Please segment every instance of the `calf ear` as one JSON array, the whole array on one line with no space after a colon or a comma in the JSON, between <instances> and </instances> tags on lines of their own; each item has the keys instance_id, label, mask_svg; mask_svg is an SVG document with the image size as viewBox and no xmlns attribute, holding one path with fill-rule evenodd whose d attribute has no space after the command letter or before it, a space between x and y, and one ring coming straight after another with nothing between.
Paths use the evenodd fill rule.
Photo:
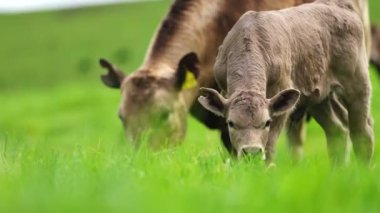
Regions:
<instances>
[{"instance_id":1,"label":"calf ear","mask_svg":"<svg viewBox=\"0 0 380 213\"><path fill-rule=\"evenodd\" d=\"M179 62L175 78L175 87L177 90L181 90L186 82L189 85L186 87L192 87L196 86L196 79L198 78L199 72L199 67L198 69L199 61L197 56L195 52L191 52L183 56ZM188 74L192 75L194 76L188 76L190 75Z\"/></svg>"},{"instance_id":2,"label":"calf ear","mask_svg":"<svg viewBox=\"0 0 380 213\"><path fill-rule=\"evenodd\" d=\"M227 100L215 90L210 88L200 88L200 96L198 99L199 103L205 108L211 112L219 116L224 117L224 110L227 103Z\"/></svg>"},{"instance_id":3,"label":"calf ear","mask_svg":"<svg viewBox=\"0 0 380 213\"><path fill-rule=\"evenodd\" d=\"M106 86L113 88L120 88L121 84L121 83L125 77L124 73L114 65L104 59L100 59L99 62L102 67L107 69L108 71L108 73L103 75L101 75L101 79Z\"/></svg>"},{"instance_id":4,"label":"calf ear","mask_svg":"<svg viewBox=\"0 0 380 213\"><path fill-rule=\"evenodd\" d=\"M300 96L300 92L298 90L292 89L288 89L282 91L270 99L269 105L269 109L271 116L278 116L283 114L290 110L295 106L298 101Z\"/></svg>"}]
</instances>

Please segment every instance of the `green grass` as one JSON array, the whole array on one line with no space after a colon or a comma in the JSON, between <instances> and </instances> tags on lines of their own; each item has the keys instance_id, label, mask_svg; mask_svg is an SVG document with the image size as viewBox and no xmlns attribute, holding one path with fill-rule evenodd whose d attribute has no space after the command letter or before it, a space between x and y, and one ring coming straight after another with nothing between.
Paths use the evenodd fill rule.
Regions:
<instances>
[{"instance_id":1,"label":"green grass","mask_svg":"<svg viewBox=\"0 0 380 213\"><path fill-rule=\"evenodd\" d=\"M378 212L380 208L380 157L380 150L376 149L373 169L368 170L356 165L355 160L346 168L331 170L328 163L325 139L322 130L312 121L308 127L308 135L305 147L305 160L298 166L291 165L283 135L278 143L277 169L267 171L262 165L253 165L247 162L227 163L222 159L218 133L208 130L190 117L187 137L183 145L174 149L152 152L143 148L135 152L125 141L121 126L116 115L120 92L106 88L99 82L99 74L103 72L97 65L98 56L110 58L127 71L133 71L141 62L152 33L167 9L169 1L103 7L70 11L4 16L0 16L1 41L0 50L0 184L0 212L217 212ZM371 72L374 91L373 112L376 133L380 132L380 121L379 76ZM372 19L380 21L380 4L371 0Z\"/></svg>"}]
</instances>

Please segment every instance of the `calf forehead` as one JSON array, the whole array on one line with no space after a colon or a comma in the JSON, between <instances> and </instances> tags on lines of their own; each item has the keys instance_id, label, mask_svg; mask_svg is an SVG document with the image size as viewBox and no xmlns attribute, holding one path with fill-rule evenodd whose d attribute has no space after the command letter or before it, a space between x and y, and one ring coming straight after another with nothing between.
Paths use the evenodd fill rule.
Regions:
<instances>
[{"instance_id":1,"label":"calf forehead","mask_svg":"<svg viewBox=\"0 0 380 213\"><path fill-rule=\"evenodd\" d=\"M229 114L231 119L235 120L236 122L240 122L244 125L248 125L248 123L256 124L260 124L261 122L269 117L269 113L267 107L269 102L264 98L258 95L254 94L241 94L241 95L233 99L230 104Z\"/></svg>"},{"instance_id":2,"label":"calf forehead","mask_svg":"<svg viewBox=\"0 0 380 213\"><path fill-rule=\"evenodd\" d=\"M124 83L122 91L123 101L124 104L128 105L128 107L145 107L150 104L154 104L157 100L157 92L163 93L163 91L167 91L169 93L171 86L174 83L170 79L158 78L154 76L130 76Z\"/></svg>"},{"instance_id":3,"label":"calf forehead","mask_svg":"<svg viewBox=\"0 0 380 213\"><path fill-rule=\"evenodd\" d=\"M231 102L231 106L232 108L236 107L245 106L250 108L253 110L263 108L268 102L266 99L257 93L250 91L241 91L234 97L233 98Z\"/></svg>"},{"instance_id":4,"label":"calf forehead","mask_svg":"<svg viewBox=\"0 0 380 213\"><path fill-rule=\"evenodd\" d=\"M125 86L131 87L138 90L141 90L153 88L160 88L160 87L164 88L168 88L173 86L173 79L171 78L157 76L152 74L150 70L141 70L136 73L136 74L132 75L129 77L127 79L124 83Z\"/></svg>"}]
</instances>

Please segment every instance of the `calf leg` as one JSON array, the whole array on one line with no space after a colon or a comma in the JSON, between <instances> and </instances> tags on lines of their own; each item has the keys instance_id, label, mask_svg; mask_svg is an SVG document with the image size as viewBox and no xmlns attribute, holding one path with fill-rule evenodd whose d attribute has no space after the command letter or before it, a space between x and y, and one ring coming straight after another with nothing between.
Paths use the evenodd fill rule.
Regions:
<instances>
[{"instance_id":1,"label":"calf leg","mask_svg":"<svg viewBox=\"0 0 380 213\"><path fill-rule=\"evenodd\" d=\"M310 109L310 113L323 129L324 130L327 142L328 154L332 165L337 166L344 164L348 161L349 153L348 155L349 148L348 143L349 135L344 120L340 119L339 115L343 115L347 114L346 109L339 104L337 99L331 96L319 104L314 106Z\"/></svg>"},{"instance_id":2,"label":"calf leg","mask_svg":"<svg viewBox=\"0 0 380 213\"><path fill-rule=\"evenodd\" d=\"M275 153L275 149L277 140L285 123L285 121L287 117L287 115L283 115L274 118L272 123L270 129L268 140L265 148L266 160L267 165L269 165L273 162Z\"/></svg>"},{"instance_id":3,"label":"calf leg","mask_svg":"<svg viewBox=\"0 0 380 213\"><path fill-rule=\"evenodd\" d=\"M369 165L372 159L373 154L374 150L374 137L372 124L372 120L370 114L370 105L371 87L367 70L365 68L367 66L362 66L364 68L360 68L356 70L352 79L356 79L354 84L346 82L343 99L344 98L347 107L348 113L349 129L354 151L357 158L364 163Z\"/></svg>"},{"instance_id":4,"label":"calf leg","mask_svg":"<svg viewBox=\"0 0 380 213\"><path fill-rule=\"evenodd\" d=\"M349 121L349 127L351 139L353 143L353 147L356 157L361 161L366 164L370 163L372 159L374 150L374 139L372 123L372 119L370 116L368 107L363 107L363 103L367 103L369 106L369 102L364 101L352 102L348 103Z\"/></svg>"},{"instance_id":5,"label":"calf leg","mask_svg":"<svg viewBox=\"0 0 380 213\"><path fill-rule=\"evenodd\" d=\"M306 110L303 108L299 108L294 111L289 117L287 121L287 141L293 163L297 163L302 159L303 155L303 145L305 138L305 130L306 114Z\"/></svg>"}]
</instances>

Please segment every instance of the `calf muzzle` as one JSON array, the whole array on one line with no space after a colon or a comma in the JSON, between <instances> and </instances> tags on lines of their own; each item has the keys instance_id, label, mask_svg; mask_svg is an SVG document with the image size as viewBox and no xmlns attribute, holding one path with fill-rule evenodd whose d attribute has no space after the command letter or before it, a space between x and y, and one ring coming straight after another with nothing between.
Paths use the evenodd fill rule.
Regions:
<instances>
[{"instance_id":1,"label":"calf muzzle","mask_svg":"<svg viewBox=\"0 0 380 213\"><path fill-rule=\"evenodd\" d=\"M263 148L259 146L246 146L241 149L241 154L245 155L246 156L251 156L255 158L257 157L261 157L262 160L265 160L266 156L265 157L265 152L264 148Z\"/></svg>"}]
</instances>

